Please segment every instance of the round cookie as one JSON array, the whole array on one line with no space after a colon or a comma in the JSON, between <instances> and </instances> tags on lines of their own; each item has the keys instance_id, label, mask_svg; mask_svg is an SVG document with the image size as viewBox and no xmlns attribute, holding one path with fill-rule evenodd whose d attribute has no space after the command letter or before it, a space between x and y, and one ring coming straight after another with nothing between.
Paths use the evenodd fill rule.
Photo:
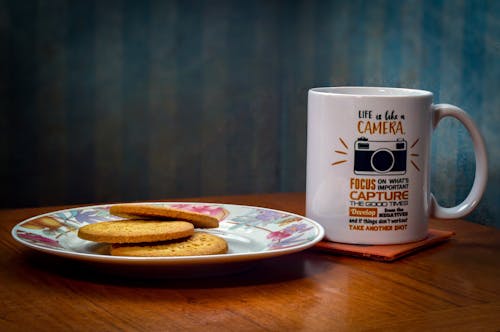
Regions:
<instances>
[{"instance_id":1,"label":"round cookie","mask_svg":"<svg viewBox=\"0 0 500 332\"><path fill-rule=\"evenodd\" d=\"M227 242L223 239L215 235L199 232L195 232L192 236L187 239L182 240L178 240L155 244L134 245L120 244L114 244L111 248L110 255L119 256L138 256L142 257L185 256L211 255L227 253L228 247Z\"/></svg>"},{"instance_id":2,"label":"round cookie","mask_svg":"<svg viewBox=\"0 0 500 332\"><path fill-rule=\"evenodd\" d=\"M121 220L117 221L112 221L102 222L86 225L78 229L78 237L83 239L97 242L114 243L131 243L152 242L169 240L183 238L191 236L194 232L194 228L191 223L183 221L176 221L170 222L146 220Z\"/></svg>"},{"instance_id":3,"label":"round cookie","mask_svg":"<svg viewBox=\"0 0 500 332\"><path fill-rule=\"evenodd\" d=\"M164 206L145 204L118 204L110 206L109 210L110 214L126 218L164 218L174 220L183 220L188 221L198 228L216 228L220 225L218 219L212 216L200 213Z\"/></svg>"}]
</instances>

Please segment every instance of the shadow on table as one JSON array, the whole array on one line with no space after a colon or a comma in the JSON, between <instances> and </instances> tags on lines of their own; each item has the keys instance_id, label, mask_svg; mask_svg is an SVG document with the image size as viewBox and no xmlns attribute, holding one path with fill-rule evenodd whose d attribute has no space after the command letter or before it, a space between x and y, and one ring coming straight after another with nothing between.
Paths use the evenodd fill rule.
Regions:
<instances>
[{"instance_id":1,"label":"shadow on table","mask_svg":"<svg viewBox=\"0 0 500 332\"><path fill-rule=\"evenodd\" d=\"M299 253L251 262L238 262L219 264L173 266L169 267L159 266L140 266L112 265L101 263L77 261L30 251L21 256L24 262L23 266L28 270L35 269L39 273L52 274L59 277L102 284L109 284L114 286L176 288L216 288L277 283L302 278L324 272L332 266L331 262L308 251Z\"/></svg>"}]
</instances>

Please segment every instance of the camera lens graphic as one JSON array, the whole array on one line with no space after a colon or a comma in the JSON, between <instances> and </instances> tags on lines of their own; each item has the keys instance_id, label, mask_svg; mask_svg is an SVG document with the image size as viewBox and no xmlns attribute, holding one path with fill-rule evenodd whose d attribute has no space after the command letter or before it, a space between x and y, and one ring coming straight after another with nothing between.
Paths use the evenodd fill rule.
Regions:
<instances>
[{"instance_id":1,"label":"camera lens graphic","mask_svg":"<svg viewBox=\"0 0 500 332\"><path fill-rule=\"evenodd\" d=\"M374 170L379 173L385 173L389 171L393 168L395 160L393 154L390 150L386 149L378 149L372 154L370 162L373 169Z\"/></svg>"}]
</instances>

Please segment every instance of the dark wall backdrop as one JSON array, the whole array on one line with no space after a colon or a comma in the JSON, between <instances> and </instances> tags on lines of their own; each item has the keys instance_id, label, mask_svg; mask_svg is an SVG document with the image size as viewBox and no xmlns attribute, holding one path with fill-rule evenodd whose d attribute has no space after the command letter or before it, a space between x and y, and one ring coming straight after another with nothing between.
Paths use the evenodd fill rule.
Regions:
<instances>
[{"instance_id":1,"label":"dark wall backdrop","mask_svg":"<svg viewBox=\"0 0 500 332\"><path fill-rule=\"evenodd\" d=\"M500 98L500 1L446 0L298 1L134 1L23 0L0 2L0 167L2 179L1 202L4 207L139 200L202 195L305 190L306 122L306 96L309 87L336 85L372 85L414 87L434 91L437 101L459 105L469 112L483 132L490 154L490 182L485 198L470 218L477 222L499 226ZM432 186L441 204L450 205L462 200L471 186L474 169L472 148L466 131L455 120L445 120L434 135Z\"/></svg>"}]
</instances>

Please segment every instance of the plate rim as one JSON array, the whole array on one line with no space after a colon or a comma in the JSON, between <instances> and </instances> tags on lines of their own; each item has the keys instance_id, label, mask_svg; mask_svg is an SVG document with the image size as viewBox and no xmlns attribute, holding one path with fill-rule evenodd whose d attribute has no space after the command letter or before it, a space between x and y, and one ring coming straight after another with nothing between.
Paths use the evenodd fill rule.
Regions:
<instances>
[{"instance_id":1,"label":"plate rim","mask_svg":"<svg viewBox=\"0 0 500 332\"><path fill-rule=\"evenodd\" d=\"M112 203L78 206L65 209L56 210L30 217L19 222L11 228L11 236L19 243L34 250L53 255L77 260L102 263L122 264L131 265L190 265L194 263L199 264L224 263L250 261L286 255L305 250L313 246L324 238L325 234L325 230L323 226L316 221L305 216L291 212L272 208L241 204L223 203L217 202L183 201L145 201L143 202L133 202L125 204L200 204L226 206L249 208L285 213L291 216L295 216L305 220L315 226L316 234L313 239L305 243L285 248L274 249L258 252L235 253L211 255L181 256L175 257L141 257L115 256L62 250L40 246L29 242L21 238L17 235L17 231L25 223L34 219L58 213L89 208L88 209L107 207L123 203Z\"/></svg>"}]
</instances>

